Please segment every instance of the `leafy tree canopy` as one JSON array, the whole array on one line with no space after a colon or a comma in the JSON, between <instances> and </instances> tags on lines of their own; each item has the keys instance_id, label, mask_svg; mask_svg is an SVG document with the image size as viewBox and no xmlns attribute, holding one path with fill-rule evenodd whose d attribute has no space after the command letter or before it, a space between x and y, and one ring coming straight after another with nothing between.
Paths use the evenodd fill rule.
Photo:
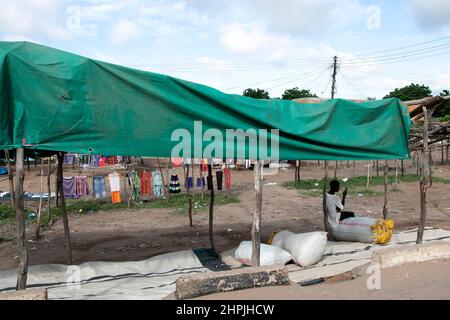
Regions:
<instances>
[{"instance_id":1,"label":"leafy tree canopy","mask_svg":"<svg viewBox=\"0 0 450 320\"><path fill-rule=\"evenodd\" d=\"M266 91L262 89L254 89L248 88L250 89L246 89L243 93L243 97L244 96L257 99L270 99L269 93Z\"/></svg>"},{"instance_id":2,"label":"leafy tree canopy","mask_svg":"<svg viewBox=\"0 0 450 320\"><path fill-rule=\"evenodd\" d=\"M427 97L431 97L432 92L430 88L428 86L416 84L412 84L410 85L402 88L398 88L388 94L385 98L397 98L403 101L406 101L422 99Z\"/></svg>"},{"instance_id":3,"label":"leafy tree canopy","mask_svg":"<svg viewBox=\"0 0 450 320\"><path fill-rule=\"evenodd\" d=\"M301 90L297 87L290 89L288 89L283 93L282 98L284 100L292 100L296 99L313 97L317 98L317 95L314 94L309 91L311 90L307 90L305 89Z\"/></svg>"}]
</instances>

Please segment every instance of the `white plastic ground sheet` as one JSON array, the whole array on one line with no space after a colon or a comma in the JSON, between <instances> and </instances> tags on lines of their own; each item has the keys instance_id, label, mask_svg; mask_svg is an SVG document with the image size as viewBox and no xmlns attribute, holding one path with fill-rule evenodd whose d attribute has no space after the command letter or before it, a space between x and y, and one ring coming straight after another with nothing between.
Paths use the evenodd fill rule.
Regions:
<instances>
[{"instance_id":1,"label":"white plastic ground sheet","mask_svg":"<svg viewBox=\"0 0 450 320\"><path fill-rule=\"evenodd\" d=\"M290 280L299 283L333 276L351 271L355 268L362 266L371 262L372 252L377 250L381 250L394 247L412 245L416 244L417 230L412 230L395 233L390 243L386 246L382 246L364 243L334 242L328 242L327 247L322 260L315 265L307 268L303 268L293 264L288 264L289 276ZM450 232L440 229L427 228L424 233L424 239L423 243L427 243L439 241L446 241L450 242ZM240 263L233 258L235 249L222 253L222 261L235 268L240 267Z\"/></svg>"},{"instance_id":2,"label":"white plastic ground sheet","mask_svg":"<svg viewBox=\"0 0 450 320\"><path fill-rule=\"evenodd\" d=\"M201 263L193 251L189 250L166 254L141 261L125 262L90 262L79 265L79 271L75 268L62 265L49 265L33 266L29 268L27 288L35 287L48 288L48 299L103 300L161 300L176 290L175 282L180 276L200 273L209 271ZM0 292L14 289L17 278L17 270L0 272ZM77 283L77 274L79 273L81 282Z\"/></svg>"}]
</instances>

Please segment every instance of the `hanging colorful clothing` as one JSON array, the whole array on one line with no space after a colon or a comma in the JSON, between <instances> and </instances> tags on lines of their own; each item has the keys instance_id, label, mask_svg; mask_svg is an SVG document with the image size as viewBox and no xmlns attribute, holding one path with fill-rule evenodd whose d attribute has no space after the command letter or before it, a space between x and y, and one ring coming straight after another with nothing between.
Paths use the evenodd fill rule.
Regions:
<instances>
[{"instance_id":1,"label":"hanging colorful clothing","mask_svg":"<svg viewBox=\"0 0 450 320\"><path fill-rule=\"evenodd\" d=\"M232 184L231 179L231 170L228 168L223 169L225 181L225 186L226 190L230 191L231 189Z\"/></svg>"},{"instance_id":2,"label":"hanging colorful clothing","mask_svg":"<svg viewBox=\"0 0 450 320\"><path fill-rule=\"evenodd\" d=\"M90 191L89 192L89 187L86 176L78 176L80 177L75 177L76 181L77 193L78 196L83 197L89 195Z\"/></svg>"},{"instance_id":3,"label":"hanging colorful clothing","mask_svg":"<svg viewBox=\"0 0 450 320\"><path fill-rule=\"evenodd\" d=\"M172 175L171 178L169 186L169 192L173 194L176 194L181 192L181 189L179 180L178 175Z\"/></svg>"},{"instance_id":4,"label":"hanging colorful clothing","mask_svg":"<svg viewBox=\"0 0 450 320\"><path fill-rule=\"evenodd\" d=\"M163 192L164 185L161 173L158 171L154 171L152 172L153 190L154 196L159 197L165 196L164 195L164 190Z\"/></svg>"},{"instance_id":5,"label":"hanging colorful clothing","mask_svg":"<svg viewBox=\"0 0 450 320\"><path fill-rule=\"evenodd\" d=\"M220 192L223 188L223 171L217 171L216 174L216 178L217 188Z\"/></svg>"},{"instance_id":6,"label":"hanging colorful clothing","mask_svg":"<svg viewBox=\"0 0 450 320\"><path fill-rule=\"evenodd\" d=\"M120 191L116 191L111 193L112 197L112 202L113 204L117 204L122 202L121 199L121 195Z\"/></svg>"},{"instance_id":7,"label":"hanging colorful clothing","mask_svg":"<svg viewBox=\"0 0 450 320\"><path fill-rule=\"evenodd\" d=\"M79 198L78 194L77 193L77 186L75 177L64 177L63 180L63 187L64 197L67 198L75 199Z\"/></svg>"},{"instance_id":8,"label":"hanging colorful clothing","mask_svg":"<svg viewBox=\"0 0 450 320\"><path fill-rule=\"evenodd\" d=\"M196 186L198 189L202 188L202 179L201 178L197 178Z\"/></svg>"},{"instance_id":9,"label":"hanging colorful clothing","mask_svg":"<svg viewBox=\"0 0 450 320\"><path fill-rule=\"evenodd\" d=\"M140 180L138 172L132 171L127 174L129 188L131 189L131 200L138 201L139 201L140 197Z\"/></svg>"},{"instance_id":10,"label":"hanging colorful clothing","mask_svg":"<svg viewBox=\"0 0 450 320\"><path fill-rule=\"evenodd\" d=\"M189 189L193 189L194 188L193 181L193 177L188 177L187 182L187 186L185 186Z\"/></svg>"},{"instance_id":11,"label":"hanging colorful clothing","mask_svg":"<svg viewBox=\"0 0 450 320\"><path fill-rule=\"evenodd\" d=\"M208 163L207 159L203 159L202 162L201 167L201 171L204 172L208 172Z\"/></svg>"},{"instance_id":12,"label":"hanging colorful clothing","mask_svg":"<svg viewBox=\"0 0 450 320\"><path fill-rule=\"evenodd\" d=\"M95 198L98 199L102 198L106 198L106 180L104 176L94 176L93 179L93 193Z\"/></svg>"},{"instance_id":13,"label":"hanging colorful clothing","mask_svg":"<svg viewBox=\"0 0 450 320\"><path fill-rule=\"evenodd\" d=\"M141 173L140 180L140 191L141 195L149 194L152 192L151 181L151 176L149 172L144 171L144 172Z\"/></svg>"},{"instance_id":14,"label":"hanging colorful clothing","mask_svg":"<svg viewBox=\"0 0 450 320\"><path fill-rule=\"evenodd\" d=\"M108 175L110 186L111 192L119 192L121 191L120 176L118 173L114 172L114 173Z\"/></svg>"}]
</instances>

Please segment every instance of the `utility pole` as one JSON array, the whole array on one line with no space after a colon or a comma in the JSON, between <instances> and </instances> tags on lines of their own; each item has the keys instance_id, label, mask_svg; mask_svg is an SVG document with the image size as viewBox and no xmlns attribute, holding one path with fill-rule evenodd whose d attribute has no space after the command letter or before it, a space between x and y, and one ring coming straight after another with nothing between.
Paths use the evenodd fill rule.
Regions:
<instances>
[{"instance_id":1,"label":"utility pole","mask_svg":"<svg viewBox=\"0 0 450 320\"><path fill-rule=\"evenodd\" d=\"M336 91L336 80L338 69L338 64L337 62L338 58L336 55L333 60L333 66L332 84L332 88L331 95L332 99L334 99Z\"/></svg>"}]
</instances>

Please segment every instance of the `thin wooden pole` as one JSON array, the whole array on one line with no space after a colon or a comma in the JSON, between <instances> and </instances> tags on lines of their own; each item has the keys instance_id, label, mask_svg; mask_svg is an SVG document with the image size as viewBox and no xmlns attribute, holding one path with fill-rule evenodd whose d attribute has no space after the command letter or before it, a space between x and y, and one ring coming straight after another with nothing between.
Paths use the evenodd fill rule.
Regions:
<instances>
[{"instance_id":1,"label":"thin wooden pole","mask_svg":"<svg viewBox=\"0 0 450 320\"><path fill-rule=\"evenodd\" d=\"M401 174L403 178L404 176L404 161L402 158L401 163Z\"/></svg>"},{"instance_id":2,"label":"thin wooden pole","mask_svg":"<svg viewBox=\"0 0 450 320\"><path fill-rule=\"evenodd\" d=\"M370 161L367 165L367 180L366 189L369 189L370 181L370 165L371 167Z\"/></svg>"},{"instance_id":3,"label":"thin wooden pole","mask_svg":"<svg viewBox=\"0 0 450 320\"><path fill-rule=\"evenodd\" d=\"M433 162L432 153L430 149L428 153L429 157L429 164L428 168L429 172L429 184L431 188L433 184L433 182L432 168ZM426 154L425 155L426 157Z\"/></svg>"},{"instance_id":4,"label":"thin wooden pole","mask_svg":"<svg viewBox=\"0 0 450 320\"><path fill-rule=\"evenodd\" d=\"M429 162L428 164L429 159L428 136L428 117L427 108L423 107L424 118L423 135L423 146L424 154L421 165L422 166L420 184L420 201L421 205L420 218L420 223L418 231L417 239L416 244L422 244L425 227L426 223L427 207L427 194L429 186L429 169L428 171Z\"/></svg>"},{"instance_id":5,"label":"thin wooden pole","mask_svg":"<svg viewBox=\"0 0 450 320\"><path fill-rule=\"evenodd\" d=\"M394 190L397 191L398 189L398 159L396 159L395 162L395 177Z\"/></svg>"},{"instance_id":6,"label":"thin wooden pole","mask_svg":"<svg viewBox=\"0 0 450 320\"><path fill-rule=\"evenodd\" d=\"M357 161L353 161L353 177L355 177L356 162Z\"/></svg>"},{"instance_id":7,"label":"thin wooden pole","mask_svg":"<svg viewBox=\"0 0 450 320\"><path fill-rule=\"evenodd\" d=\"M48 223L49 225L52 224L51 209L51 169L52 171L51 164L51 157L49 157L48 160L48 170L47 181L48 199Z\"/></svg>"},{"instance_id":8,"label":"thin wooden pole","mask_svg":"<svg viewBox=\"0 0 450 320\"><path fill-rule=\"evenodd\" d=\"M64 228L66 252L66 264L71 266L72 262L72 256L71 239L70 235L69 224L67 215L63 185L63 162L64 156L62 152L58 152L57 156L58 158L58 164L57 173L60 192L60 206Z\"/></svg>"},{"instance_id":9,"label":"thin wooden pole","mask_svg":"<svg viewBox=\"0 0 450 320\"><path fill-rule=\"evenodd\" d=\"M19 246L19 257L18 276L17 281L16 290L25 290L26 286L28 269L28 250L26 240L25 218L23 185L24 183L24 149L19 147L16 151L16 171L15 194L16 225L17 229L17 235Z\"/></svg>"},{"instance_id":10,"label":"thin wooden pole","mask_svg":"<svg viewBox=\"0 0 450 320\"><path fill-rule=\"evenodd\" d=\"M193 207L192 202L192 196L190 190L188 179L189 179L190 165L186 163L185 180L187 193L188 199L188 211L189 221L189 225L192 229L193 225L192 212Z\"/></svg>"},{"instance_id":11,"label":"thin wooden pole","mask_svg":"<svg viewBox=\"0 0 450 320\"><path fill-rule=\"evenodd\" d=\"M323 219L325 231L329 233L329 229L328 222L328 216L327 199L327 195L328 175L328 161L325 161L325 170L323 186L323 203L324 221ZM329 238L331 235L329 234Z\"/></svg>"},{"instance_id":12,"label":"thin wooden pole","mask_svg":"<svg viewBox=\"0 0 450 320\"><path fill-rule=\"evenodd\" d=\"M260 231L262 212L262 187L261 178L262 164L261 160L257 160L255 165L254 172L254 187L256 195L255 208L253 217L252 236L252 266L256 267L260 266L260 254L261 240Z\"/></svg>"},{"instance_id":13,"label":"thin wooden pole","mask_svg":"<svg viewBox=\"0 0 450 320\"><path fill-rule=\"evenodd\" d=\"M199 167L199 174L201 186L201 197L203 201L205 197L204 192L203 180L202 165L202 159L198 159L200 160Z\"/></svg>"},{"instance_id":14,"label":"thin wooden pole","mask_svg":"<svg viewBox=\"0 0 450 320\"><path fill-rule=\"evenodd\" d=\"M39 204L37 213L37 217L35 233L35 238L37 241L40 237L41 214L42 209L43 195L44 174L44 170L42 162L41 161L40 168L40 176L41 174L40 183L40 191Z\"/></svg>"},{"instance_id":15,"label":"thin wooden pole","mask_svg":"<svg viewBox=\"0 0 450 320\"><path fill-rule=\"evenodd\" d=\"M377 159L376 164L376 169L377 177L379 177L379 162Z\"/></svg>"},{"instance_id":16,"label":"thin wooden pole","mask_svg":"<svg viewBox=\"0 0 450 320\"><path fill-rule=\"evenodd\" d=\"M338 161L336 161L335 164L334 175L334 179L337 179L338 163Z\"/></svg>"},{"instance_id":17,"label":"thin wooden pole","mask_svg":"<svg viewBox=\"0 0 450 320\"><path fill-rule=\"evenodd\" d=\"M60 195L61 193L59 179L58 171L59 165L59 158L57 155L56 160L56 171L55 178L56 194L56 198L55 200L57 209L58 208L60 208ZM93 195L94 197L94 192ZM93 169L92 170L93 172Z\"/></svg>"},{"instance_id":18,"label":"thin wooden pole","mask_svg":"<svg viewBox=\"0 0 450 320\"><path fill-rule=\"evenodd\" d=\"M8 173L9 184L10 196L12 207L15 207L15 201L14 182L14 173L12 169L10 161L9 152L8 150L5 150L5 155Z\"/></svg>"},{"instance_id":19,"label":"thin wooden pole","mask_svg":"<svg viewBox=\"0 0 450 320\"><path fill-rule=\"evenodd\" d=\"M215 246L214 237L213 225L214 211L214 206L215 196L213 180L212 169L212 160L208 162L208 184L210 187L210 195L209 216L209 237L210 241L211 249L216 250Z\"/></svg>"},{"instance_id":20,"label":"thin wooden pole","mask_svg":"<svg viewBox=\"0 0 450 320\"><path fill-rule=\"evenodd\" d=\"M387 160L385 161L384 176L384 198L383 215L384 219L387 219L388 211L388 177L389 165Z\"/></svg>"}]
</instances>

